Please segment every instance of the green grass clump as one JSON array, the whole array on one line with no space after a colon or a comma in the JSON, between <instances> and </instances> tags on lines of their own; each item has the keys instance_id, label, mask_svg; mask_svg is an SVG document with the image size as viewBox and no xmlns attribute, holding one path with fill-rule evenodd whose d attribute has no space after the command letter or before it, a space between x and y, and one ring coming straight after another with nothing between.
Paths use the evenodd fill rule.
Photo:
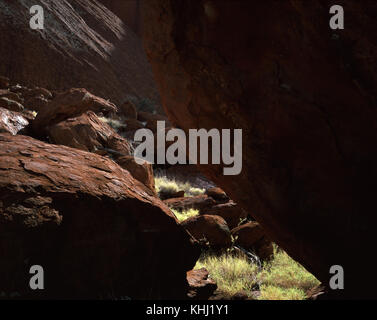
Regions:
<instances>
[{"instance_id":1,"label":"green grass clump","mask_svg":"<svg viewBox=\"0 0 377 320\"><path fill-rule=\"evenodd\" d=\"M275 245L274 250L274 257L271 262L266 264L259 276L262 284L261 289L262 294L260 298L270 300L279 297L283 299L295 300L300 297L304 299L306 298L306 292L310 289L315 287L321 283L301 265L288 256L288 254L282 250L279 250Z\"/></svg>"},{"instance_id":2,"label":"green grass clump","mask_svg":"<svg viewBox=\"0 0 377 320\"><path fill-rule=\"evenodd\" d=\"M174 213L178 220L179 221L181 222L189 218L199 215L199 210L192 209L186 210L182 212L172 209L173 213Z\"/></svg>"},{"instance_id":3,"label":"green grass clump","mask_svg":"<svg viewBox=\"0 0 377 320\"><path fill-rule=\"evenodd\" d=\"M196 188L192 186L188 182L184 183L179 182L175 180L169 179L167 177L163 176L157 176L159 177L155 177L155 184L156 192L164 198L169 197L167 196L172 195L180 191L185 191L184 196L189 197L196 196L205 193L205 189L197 188Z\"/></svg>"},{"instance_id":4,"label":"green grass clump","mask_svg":"<svg viewBox=\"0 0 377 320\"><path fill-rule=\"evenodd\" d=\"M260 294L258 299L263 300L303 300L307 299L306 292L320 284L318 280L303 267L298 263L288 256L288 254L274 246L274 258L269 262L264 264L261 270L244 256L240 254L236 255L228 252L220 255L208 254L204 253L197 263L195 268L205 267L209 272L211 276L218 284L218 291L226 297L230 297L239 292L245 293L254 298L252 292L259 288Z\"/></svg>"},{"instance_id":5,"label":"green grass clump","mask_svg":"<svg viewBox=\"0 0 377 320\"><path fill-rule=\"evenodd\" d=\"M244 291L251 294L252 289L257 283L257 276L258 270L257 266L249 263L246 257L227 252L219 256L204 253L197 263L194 269L206 268L209 272L210 276L217 282L218 287L218 291L222 293L226 297L231 297L237 293Z\"/></svg>"},{"instance_id":6,"label":"green grass clump","mask_svg":"<svg viewBox=\"0 0 377 320\"><path fill-rule=\"evenodd\" d=\"M308 299L304 291L300 289L294 288L283 288L276 286L271 286L273 285L266 286L262 285L261 288L261 294L258 299L261 300L304 300Z\"/></svg>"}]
</instances>

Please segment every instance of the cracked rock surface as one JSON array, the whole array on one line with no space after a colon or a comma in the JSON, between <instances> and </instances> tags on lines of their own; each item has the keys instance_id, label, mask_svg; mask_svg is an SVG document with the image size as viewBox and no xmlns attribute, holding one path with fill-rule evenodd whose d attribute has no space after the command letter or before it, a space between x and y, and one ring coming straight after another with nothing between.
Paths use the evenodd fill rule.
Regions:
<instances>
[{"instance_id":1,"label":"cracked rock surface","mask_svg":"<svg viewBox=\"0 0 377 320\"><path fill-rule=\"evenodd\" d=\"M107 299L125 297L136 299L184 298L187 288L186 271L192 269L200 254L187 233L178 224L174 215L155 195L151 190L136 180L125 170L108 158L63 146L47 144L29 137L0 133L0 257L1 290L6 293L17 292L21 298L64 298ZM46 289L36 293L29 288L29 270L32 265L40 265L45 269Z\"/></svg>"}]
</instances>

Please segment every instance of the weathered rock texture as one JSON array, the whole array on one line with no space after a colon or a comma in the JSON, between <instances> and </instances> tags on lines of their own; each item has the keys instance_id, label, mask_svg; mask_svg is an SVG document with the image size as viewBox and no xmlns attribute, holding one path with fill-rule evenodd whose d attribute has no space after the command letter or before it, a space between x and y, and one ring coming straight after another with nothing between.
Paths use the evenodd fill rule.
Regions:
<instances>
[{"instance_id":1,"label":"weathered rock texture","mask_svg":"<svg viewBox=\"0 0 377 320\"><path fill-rule=\"evenodd\" d=\"M189 236L178 224L171 212L151 191L112 161L101 156L62 146L50 145L28 137L0 134L0 290L6 294L17 292L21 298L96 298L111 299L124 297L137 298L175 298L184 297L187 289L186 272L192 269L200 253L192 244ZM45 272L45 290L37 292L29 290L29 270L32 265L41 265Z\"/></svg>"},{"instance_id":2,"label":"weathered rock texture","mask_svg":"<svg viewBox=\"0 0 377 320\"><path fill-rule=\"evenodd\" d=\"M197 300L207 300L214 292L217 288L217 284L214 280L209 278L209 272L204 268L199 269L191 270L187 273L187 279L189 286L188 294L187 294L190 299Z\"/></svg>"},{"instance_id":3,"label":"weathered rock texture","mask_svg":"<svg viewBox=\"0 0 377 320\"><path fill-rule=\"evenodd\" d=\"M126 156L131 154L131 147L130 143L115 132L110 126L99 119L94 112L89 111L76 118L71 118L54 125L49 128L48 133L51 142L55 144L59 144L86 151L93 152L100 150L111 152L117 156Z\"/></svg>"},{"instance_id":4,"label":"weathered rock texture","mask_svg":"<svg viewBox=\"0 0 377 320\"><path fill-rule=\"evenodd\" d=\"M194 238L199 241L203 240L209 244L212 248L219 249L224 249L230 247L232 244L231 234L228 226L226 222L223 218L219 216L209 215L199 215L187 219L181 222L181 224L185 229L189 231Z\"/></svg>"},{"instance_id":5,"label":"weathered rock texture","mask_svg":"<svg viewBox=\"0 0 377 320\"><path fill-rule=\"evenodd\" d=\"M141 0L98 0L103 4L115 14L129 27L137 34L140 34L142 29L141 12Z\"/></svg>"},{"instance_id":6,"label":"weathered rock texture","mask_svg":"<svg viewBox=\"0 0 377 320\"><path fill-rule=\"evenodd\" d=\"M29 124L28 120L21 114L17 112L11 111L8 110L1 107L0 108L0 132L5 132L10 133L13 135L15 135Z\"/></svg>"},{"instance_id":7,"label":"weathered rock texture","mask_svg":"<svg viewBox=\"0 0 377 320\"><path fill-rule=\"evenodd\" d=\"M0 107L3 108L7 109L11 111L21 112L24 108L23 105L22 105L16 101L13 100L6 97L0 97Z\"/></svg>"},{"instance_id":8,"label":"weathered rock texture","mask_svg":"<svg viewBox=\"0 0 377 320\"><path fill-rule=\"evenodd\" d=\"M376 104L377 76L377 22L376 18L377 3L372 1L341 0L336 3L344 6L346 17L346 30L333 31L329 27L329 9L333 2L329 0L313 1L236 1L146 0L143 4L145 46L157 80L164 107L172 123L186 130L190 128L243 128L243 170L239 176L223 176L220 166L207 166L200 168L235 201L252 213L266 231L268 235L326 284L330 278L329 270L332 265L343 265L348 285L335 293L346 297L376 296L377 277L370 276L376 269L375 261L361 262L373 252L376 240L374 229L377 222L376 210L377 178L377 108Z\"/></svg>"},{"instance_id":9,"label":"weathered rock texture","mask_svg":"<svg viewBox=\"0 0 377 320\"><path fill-rule=\"evenodd\" d=\"M245 249L249 250L253 250L257 255L257 256L263 260L267 260L272 257L273 253L273 245L266 235L265 232L257 222L249 222L231 230L232 235L235 240L235 244L239 245Z\"/></svg>"},{"instance_id":10,"label":"weathered rock texture","mask_svg":"<svg viewBox=\"0 0 377 320\"><path fill-rule=\"evenodd\" d=\"M150 189L154 193L156 193L155 188L155 183L154 178L153 167L151 163L145 162L141 165L136 162L134 156L128 155L130 156L122 156L116 159L116 163L131 173L132 176L137 180L141 182Z\"/></svg>"},{"instance_id":11,"label":"weathered rock texture","mask_svg":"<svg viewBox=\"0 0 377 320\"><path fill-rule=\"evenodd\" d=\"M49 89L60 90L66 90L73 87L84 87L95 94L119 104L123 102L129 95L141 98L148 98L159 103L159 96L155 86L154 80L139 37L113 13L96 0L41 0L36 2L32 0L0 1L0 28L1 40L0 53L1 59L0 74L9 77L14 81L28 85L38 85ZM45 30L33 30L29 27L30 13L30 8L37 3L44 8L45 16ZM125 4L125 15L132 16L134 11ZM128 1L113 1L128 3Z\"/></svg>"},{"instance_id":12,"label":"weathered rock texture","mask_svg":"<svg viewBox=\"0 0 377 320\"><path fill-rule=\"evenodd\" d=\"M60 122L70 118L82 115L85 112L90 110L96 113L109 113L117 111L117 107L110 102L94 95L82 88L73 88L63 93L59 94L46 106L39 111L35 120L32 125L35 135L42 136L47 133L50 127Z\"/></svg>"},{"instance_id":13,"label":"weathered rock texture","mask_svg":"<svg viewBox=\"0 0 377 320\"><path fill-rule=\"evenodd\" d=\"M204 209L200 211L201 214L221 216L227 223L230 228L235 228L244 220L248 217L248 213L238 204L230 200L229 202L217 204L213 206L208 208L204 208Z\"/></svg>"}]
</instances>

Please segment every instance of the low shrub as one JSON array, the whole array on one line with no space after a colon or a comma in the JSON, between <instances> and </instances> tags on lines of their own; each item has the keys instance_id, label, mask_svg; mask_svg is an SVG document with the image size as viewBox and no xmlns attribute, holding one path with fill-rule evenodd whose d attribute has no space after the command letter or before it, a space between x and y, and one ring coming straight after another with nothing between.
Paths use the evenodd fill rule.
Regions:
<instances>
[{"instance_id":1,"label":"low shrub","mask_svg":"<svg viewBox=\"0 0 377 320\"><path fill-rule=\"evenodd\" d=\"M174 210L172 210L176 217L177 217L178 221L182 222L183 221L189 218L199 215L199 211L194 209L189 209L181 212L173 209Z\"/></svg>"}]
</instances>

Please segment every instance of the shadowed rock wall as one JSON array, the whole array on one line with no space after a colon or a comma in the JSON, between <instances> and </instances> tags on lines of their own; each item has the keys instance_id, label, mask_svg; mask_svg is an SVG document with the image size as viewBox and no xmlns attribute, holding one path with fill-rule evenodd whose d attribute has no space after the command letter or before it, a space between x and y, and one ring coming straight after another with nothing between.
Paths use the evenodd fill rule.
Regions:
<instances>
[{"instance_id":1,"label":"shadowed rock wall","mask_svg":"<svg viewBox=\"0 0 377 320\"><path fill-rule=\"evenodd\" d=\"M243 128L243 172L238 176L223 176L221 166L201 166L201 170L255 217L271 237L291 255L327 285L330 276L329 270L332 265L342 265L345 271L345 291L335 293L348 297L375 296L376 279L373 275L376 265L373 259L368 259L375 247L377 176L377 114L376 101L377 5L375 1L338 1L346 10L346 30L334 32L329 27L329 7L335 3L327 0L317 1L235 1L145 0L143 4L144 30L144 42L159 88L165 110L170 120L184 129L197 128Z\"/></svg>"}]
</instances>

